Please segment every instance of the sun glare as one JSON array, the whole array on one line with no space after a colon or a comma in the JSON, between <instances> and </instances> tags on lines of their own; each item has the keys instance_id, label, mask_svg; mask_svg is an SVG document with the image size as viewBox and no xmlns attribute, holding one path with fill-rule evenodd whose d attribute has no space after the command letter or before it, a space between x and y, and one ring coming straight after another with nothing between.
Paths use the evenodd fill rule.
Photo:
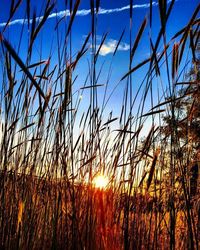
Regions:
<instances>
[{"instance_id":1,"label":"sun glare","mask_svg":"<svg viewBox=\"0 0 200 250\"><path fill-rule=\"evenodd\" d=\"M108 182L109 182L107 177L103 175L99 175L95 177L93 181L93 185L94 184L96 188L100 188L101 189L106 188L107 184L108 186Z\"/></svg>"}]
</instances>

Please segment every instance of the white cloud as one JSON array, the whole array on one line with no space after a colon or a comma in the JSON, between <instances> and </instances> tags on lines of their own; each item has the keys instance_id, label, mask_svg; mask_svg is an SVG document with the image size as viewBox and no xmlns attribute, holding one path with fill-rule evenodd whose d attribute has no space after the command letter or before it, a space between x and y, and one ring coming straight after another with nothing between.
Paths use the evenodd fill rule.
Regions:
<instances>
[{"instance_id":1,"label":"white cloud","mask_svg":"<svg viewBox=\"0 0 200 250\"><path fill-rule=\"evenodd\" d=\"M113 39L109 39L108 41L103 44L101 48L99 53L101 56L105 56L110 53L113 53L115 51L118 41ZM130 49L130 46L126 43L121 42L119 46L118 47L118 51L126 51Z\"/></svg>"},{"instance_id":2,"label":"white cloud","mask_svg":"<svg viewBox=\"0 0 200 250\"><path fill-rule=\"evenodd\" d=\"M122 12L129 9L131 5L127 5L120 8L108 9L99 8L99 10L98 14L103 15L114 13ZM70 12L67 8L67 10L63 10L58 12L55 12L49 15L48 18L48 19L57 18L55 17L60 18L70 16ZM14 25L19 24L17 25L27 24L29 20L25 19L15 19L17 20L10 21L9 25ZM86 16L90 14L92 10L88 9L77 10L76 16ZM148 3L144 4L137 4L133 5L133 9L145 9L150 7L150 4ZM154 1L152 2L152 6L158 6L158 2ZM6 22L2 22L1 24L0 22L0 27L4 27L6 24ZM42 16L38 17L37 16L36 21L42 20L41 19L44 17ZM169 4L172 0L168 0L167 4L168 3ZM30 24L32 21L32 19L30 19ZM178 0L176 0L177 3Z\"/></svg>"},{"instance_id":3,"label":"white cloud","mask_svg":"<svg viewBox=\"0 0 200 250\"><path fill-rule=\"evenodd\" d=\"M108 14L121 12L129 9L131 5L127 5L120 8L108 9L99 8L99 14L102 15ZM68 10L64 10L59 12L50 14L48 18L49 19L56 18L56 17L60 18L70 16L70 11ZM8 24L11 25L9 26L19 24L17 25L27 24L29 20L25 19L17 19L12 21ZM77 11L76 16L86 16L90 14L91 13L90 9L83 9ZM133 5L133 9L142 8L140 9L149 8L150 4L149 3L147 4L139 4ZM6 24L6 22L2 22L1 24L0 22L0 27L4 27ZM153 1L152 4L153 6L157 6L158 4L157 2ZM37 21L41 20L44 17L42 16L36 18ZM30 19L30 22L32 22L32 19Z\"/></svg>"},{"instance_id":4,"label":"white cloud","mask_svg":"<svg viewBox=\"0 0 200 250\"><path fill-rule=\"evenodd\" d=\"M130 8L130 5L126 5L128 6L124 6L120 8L110 9L101 9L100 7L99 14L108 14L112 13L121 12L127 10L131 9ZM146 9L144 8L149 8L150 6L149 2L148 4L139 4L133 5L133 9L141 8ZM154 1L153 3L152 1L152 6L157 6L158 4L158 3Z\"/></svg>"}]
</instances>

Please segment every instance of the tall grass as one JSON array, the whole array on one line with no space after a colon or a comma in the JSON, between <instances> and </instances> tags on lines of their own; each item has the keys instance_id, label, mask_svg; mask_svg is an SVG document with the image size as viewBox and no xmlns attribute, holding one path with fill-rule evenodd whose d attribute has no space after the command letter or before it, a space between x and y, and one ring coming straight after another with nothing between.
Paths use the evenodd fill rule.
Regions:
<instances>
[{"instance_id":1,"label":"tall grass","mask_svg":"<svg viewBox=\"0 0 200 250\"><path fill-rule=\"evenodd\" d=\"M123 31L120 36L106 73L105 84L101 82L104 66L99 60L101 50L110 33L105 33L98 45L98 29L100 1L90 0L91 29L85 37L81 47L75 51L73 30L80 1L65 1L66 9L70 9L70 16L57 19L48 55L43 56L46 43L42 33L47 24L49 15L57 9L57 2L45 1L41 10L41 18L37 18L36 12L31 9L32 4L30 0L26 1L25 19L18 37L13 44L9 24L24 1L11 0L8 22L1 31L1 77L0 114L1 118L0 147L0 249L166 249L198 249L200 224L199 191L199 175L198 170L199 154L197 145L200 140L198 132L194 138L192 125L198 124L199 118L197 105L199 98L199 4L187 24L169 39L167 26L176 1L158 1L158 8L160 16L160 29L154 42L151 36L153 29L153 2L150 0L149 17L144 18L133 40L134 21L133 1L130 1L130 10L127 16L131 25ZM127 65L127 72L115 83L111 85L112 71L118 70L115 66L119 46L128 30L130 39L129 61ZM136 56L142 39L147 39L144 33L149 30L149 40L150 56L136 64ZM99 173L109 176L109 185L104 189L95 188L93 180ZM123 97L120 110L110 108L110 103L119 87ZM78 73L78 67L88 62L88 71L81 86L77 83L81 77ZM137 72L142 72L139 85L135 84L135 76ZM186 75L192 67L190 78Z\"/></svg>"}]
</instances>

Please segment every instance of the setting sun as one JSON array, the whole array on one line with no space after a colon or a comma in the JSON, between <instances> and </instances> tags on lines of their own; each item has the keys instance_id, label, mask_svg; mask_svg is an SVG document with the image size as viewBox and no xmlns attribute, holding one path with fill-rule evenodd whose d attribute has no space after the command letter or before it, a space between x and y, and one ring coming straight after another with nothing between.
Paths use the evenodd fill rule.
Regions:
<instances>
[{"instance_id":1,"label":"setting sun","mask_svg":"<svg viewBox=\"0 0 200 250\"><path fill-rule=\"evenodd\" d=\"M106 187L108 184L108 178L106 176L102 175L99 175L95 177L93 181L93 185L94 184L96 188L101 188L99 189L105 188L106 188Z\"/></svg>"}]
</instances>

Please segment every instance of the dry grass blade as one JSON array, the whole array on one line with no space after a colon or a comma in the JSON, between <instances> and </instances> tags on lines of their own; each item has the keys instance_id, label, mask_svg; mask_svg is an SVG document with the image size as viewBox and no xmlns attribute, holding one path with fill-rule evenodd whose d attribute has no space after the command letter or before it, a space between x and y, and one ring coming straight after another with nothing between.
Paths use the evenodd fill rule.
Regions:
<instances>
[{"instance_id":1,"label":"dry grass blade","mask_svg":"<svg viewBox=\"0 0 200 250\"><path fill-rule=\"evenodd\" d=\"M182 45L180 50L179 61L180 62L181 62L185 48L187 39L190 33L191 26L194 25L196 16L197 16L200 9L200 5L198 5L193 14L192 17L189 22L187 26L182 30L175 35L172 39L174 39L178 36L183 33L182 38L181 36L180 44Z\"/></svg>"},{"instance_id":2,"label":"dry grass blade","mask_svg":"<svg viewBox=\"0 0 200 250\"><path fill-rule=\"evenodd\" d=\"M185 33L188 28L188 25L186 26L182 29L175 34L177 35L173 35L175 36L170 40L174 40L175 39L183 33ZM197 26L197 28L200 24L200 18L198 18L192 22L191 25L192 26L198 25ZM182 39L181 40L182 42Z\"/></svg>"},{"instance_id":3,"label":"dry grass blade","mask_svg":"<svg viewBox=\"0 0 200 250\"><path fill-rule=\"evenodd\" d=\"M35 40L38 34L45 23L48 17L53 9L55 5L53 3L51 6L47 8L40 22L36 28L32 28L35 26L32 25L31 41L30 42L29 49L30 53L32 51L32 47ZM34 18L34 25L36 21L35 15Z\"/></svg>"},{"instance_id":4,"label":"dry grass blade","mask_svg":"<svg viewBox=\"0 0 200 250\"><path fill-rule=\"evenodd\" d=\"M41 61L27 66L27 69L33 68L43 64L47 64L48 62L48 60L43 60Z\"/></svg>"},{"instance_id":5,"label":"dry grass blade","mask_svg":"<svg viewBox=\"0 0 200 250\"><path fill-rule=\"evenodd\" d=\"M14 120L11 125L8 127L7 131L9 132L11 129L13 131L16 126L16 125L20 119L21 118L17 118L16 120L15 118L15 122Z\"/></svg>"},{"instance_id":6,"label":"dry grass blade","mask_svg":"<svg viewBox=\"0 0 200 250\"><path fill-rule=\"evenodd\" d=\"M155 67L156 75L159 75L160 77L160 73L159 62L164 54L163 52L162 52L159 57L159 59L157 59L157 57L156 53L155 53L153 58L155 62ZM150 37L150 42L152 51L156 51L155 50L152 39ZM166 48L164 51L165 51L168 49Z\"/></svg>"},{"instance_id":7,"label":"dry grass blade","mask_svg":"<svg viewBox=\"0 0 200 250\"><path fill-rule=\"evenodd\" d=\"M132 19L133 13L133 0L130 0L130 19Z\"/></svg>"},{"instance_id":8,"label":"dry grass blade","mask_svg":"<svg viewBox=\"0 0 200 250\"><path fill-rule=\"evenodd\" d=\"M21 142L11 148L11 150L15 149L15 148L19 147L25 143L23 142Z\"/></svg>"},{"instance_id":9,"label":"dry grass blade","mask_svg":"<svg viewBox=\"0 0 200 250\"><path fill-rule=\"evenodd\" d=\"M153 176L155 169L156 164L159 153L159 151L155 152L151 167L150 168L149 177L148 175L147 184L147 190L148 190L151 184L153 177Z\"/></svg>"},{"instance_id":10,"label":"dry grass blade","mask_svg":"<svg viewBox=\"0 0 200 250\"><path fill-rule=\"evenodd\" d=\"M15 5L15 0L12 0L10 9L10 13L9 18L3 30L3 33L5 31L9 24L16 11L20 5L22 1L23 0L18 0L16 4Z\"/></svg>"},{"instance_id":11,"label":"dry grass blade","mask_svg":"<svg viewBox=\"0 0 200 250\"><path fill-rule=\"evenodd\" d=\"M198 14L198 13L200 10L200 3L196 8L188 24L189 25L187 25L182 29L175 34L172 38L172 40L173 40L183 33L184 33L183 35L184 37L184 34L188 34L189 30L193 24L194 25L195 25L199 23L200 21L199 17L196 21L195 19Z\"/></svg>"},{"instance_id":12,"label":"dry grass blade","mask_svg":"<svg viewBox=\"0 0 200 250\"><path fill-rule=\"evenodd\" d=\"M126 78L131 74L146 64L151 61L151 57L147 59L146 59L140 63L136 66L131 69L131 70L122 77L120 81L122 81Z\"/></svg>"},{"instance_id":13,"label":"dry grass blade","mask_svg":"<svg viewBox=\"0 0 200 250\"><path fill-rule=\"evenodd\" d=\"M26 130L36 124L34 123L35 122L31 123L22 128L18 131L18 133L24 131L22 130Z\"/></svg>"},{"instance_id":14,"label":"dry grass blade","mask_svg":"<svg viewBox=\"0 0 200 250\"><path fill-rule=\"evenodd\" d=\"M147 174L147 172L144 172L144 173L138 187L141 187L145 178Z\"/></svg>"},{"instance_id":15,"label":"dry grass blade","mask_svg":"<svg viewBox=\"0 0 200 250\"><path fill-rule=\"evenodd\" d=\"M100 0L96 0L96 11L98 14L100 5Z\"/></svg>"},{"instance_id":16,"label":"dry grass blade","mask_svg":"<svg viewBox=\"0 0 200 250\"><path fill-rule=\"evenodd\" d=\"M120 44L125 32L125 29L124 29L119 39L114 51L113 55L114 57L116 53Z\"/></svg>"},{"instance_id":17,"label":"dry grass blade","mask_svg":"<svg viewBox=\"0 0 200 250\"><path fill-rule=\"evenodd\" d=\"M72 14L70 18L70 20L67 31L66 36L67 38L71 30L74 19L76 15L76 13L80 4L80 0L76 0Z\"/></svg>"},{"instance_id":18,"label":"dry grass blade","mask_svg":"<svg viewBox=\"0 0 200 250\"><path fill-rule=\"evenodd\" d=\"M157 52L158 47L160 43L160 41L165 32L165 26L162 25L156 41L154 48L152 57L152 61L151 62L155 61L154 60L154 58ZM164 19L161 16L161 20L162 18L161 23L162 21L163 20L165 20L166 23L168 19L173 8L173 6L175 2L175 0L172 0L170 3L170 5L164 18ZM166 47L164 50L165 52Z\"/></svg>"},{"instance_id":19,"label":"dry grass blade","mask_svg":"<svg viewBox=\"0 0 200 250\"><path fill-rule=\"evenodd\" d=\"M86 38L84 43L80 51L79 51L75 60L72 64L72 68L75 69L76 66L81 57L85 54L87 50L86 47L87 44L91 35L91 33L89 33Z\"/></svg>"},{"instance_id":20,"label":"dry grass blade","mask_svg":"<svg viewBox=\"0 0 200 250\"><path fill-rule=\"evenodd\" d=\"M30 25L30 0L26 0L26 10L28 22L28 29Z\"/></svg>"},{"instance_id":21,"label":"dry grass blade","mask_svg":"<svg viewBox=\"0 0 200 250\"><path fill-rule=\"evenodd\" d=\"M194 85L198 84L198 81L192 81L188 82L184 81L186 82L177 82L176 85Z\"/></svg>"},{"instance_id":22,"label":"dry grass blade","mask_svg":"<svg viewBox=\"0 0 200 250\"><path fill-rule=\"evenodd\" d=\"M133 46L131 52L131 61L132 61L134 56L140 40L141 38L147 23L147 19L145 18L141 25L137 35Z\"/></svg>"},{"instance_id":23,"label":"dry grass blade","mask_svg":"<svg viewBox=\"0 0 200 250\"><path fill-rule=\"evenodd\" d=\"M172 79L176 79L174 78L176 77L179 63L179 53L177 52L179 52L178 48L179 50L179 46L176 42L173 47L172 62Z\"/></svg>"},{"instance_id":24,"label":"dry grass blade","mask_svg":"<svg viewBox=\"0 0 200 250\"><path fill-rule=\"evenodd\" d=\"M113 131L120 132L120 134L136 134L136 132L125 129L116 129Z\"/></svg>"},{"instance_id":25,"label":"dry grass blade","mask_svg":"<svg viewBox=\"0 0 200 250\"><path fill-rule=\"evenodd\" d=\"M166 21L167 5L167 1L165 0L159 0L159 10L161 23L163 31L165 30Z\"/></svg>"},{"instance_id":26,"label":"dry grass blade","mask_svg":"<svg viewBox=\"0 0 200 250\"><path fill-rule=\"evenodd\" d=\"M171 104L172 102L175 103L175 102L180 100L181 99L185 98L185 95L175 98L170 98L165 101L158 104L153 107L152 110L158 108L167 104Z\"/></svg>"},{"instance_id":27,"label":"dry grass blade","mask_svg":"<svg viewBox=\"0 0 200 250\"><path fill-rule=\"evenodd\" d=\"M99 54L103 45L108 34L108 31L102 38L101 42L95 55L95 62L96 62Z\"/></svg>"},{"instance_id":28,"label":"dry grass blade","mask_svg":"<svg viewBox=\"0 0 200 250\"><path fill-rule=\"evenodd\" d=\"M21 200L19 203L18 213L17 226L17 231L19 231L20 226L22 222L22 217L24 208L24 204Z\"/></svg>"},{"instance_id":29,"label":"dry grass blade","mask_svg":"<svg viewBox=\"0 0 200 250\"><path fill-rule=\"evenodd\" d=\"M6 39L3 39L3 43L9 52L21 68L23 71L31 81L32 83L35 87L39 93L41 97L45 100L46 98L42 90L31 74L25 65L15 51L10 44Z\"/></svg>"},{"instance_id":30,"label":"dry grass blade","mask_svg":"<svg viewBox=\"0 0 200 250\"><path fill-rule=\"evenodd\" d=\"M73 151L74 153L78 145L83 134L83 131L79 136L74 146Z\"/></svg>"},{"instance_id":31,"label":"dry grass blade","mask_svg":"<svg viewBox=\"0 0 200 250\"><path fill-rule=\"evenodd\" d=\"M152 26L152 0L150 0L150 29Z\"/></svg>"},{"instance_id":32,"label":"dry grass blade","mask_svg":"<svg viewBox=\"0 0 200 250\"><path fill-rule=\"evenodd\" d=\"M80 168L81 168L89 164L90 162L91 164L96 157L96 155L93 156L85 162L84 163Z\"/></svg>"},{"instance_id":33,"label":"dry grass blade","mask_svg":"<svg viewBox=\"0 0 200 250\"><path fill-rule=\"evenodd\" d=\"M107 122L102 125L105 126L106 126L111 123L117 120L118 120L117 116L116 118L111 119L107 121Z\"/></svg>"},{"instance_id":34,"label":"dry grass blade","mask_svg":"<svg viewBox=\"0 0 200 250\"><path fill-rule=\"evenodd\" d=\"M144 154L145 151L145 155L148 154L151 144L152 138L158 128L157 126L156 130L154 126L153 125L149 132L146 138L145 139L143 147L141 151L142 151L142 154ZM142 157L143 155L141 155L141 159Z\"/></svg>"},{"instance_id":35,"label":"dry grass blade","mask_svg":"<svg viewBox=\"0 0 200 250\"><path fill-rule=\"evenodd\" d=\"M196 63L196 54L195 53L196 49L194 41L194 38L193 33L191 28L190 31L190 45L192 53L194 63L195 61Z\"/></svg>"},{"instance_id":36,"label":"dry grass blade","mask_svg":"<svg viewBox=\"0 0 200 250\"><path fill-rule=\"evenodd\" d=\"M38 78L46 80L50 80L49 79L47 76L41 75L37 75L33 78L37 79Z\"/></svg>"},{"instance_id":37,"label":"dry grass blade","mask_svg":"<svg viewBox=\"0 0 200 250\"><path fill-rule=\"evenodd\" d=\"M194 37L195 41L194 46L196 49L199 42L200 38L200 31L199 33L200 26L200 22L199 22L194 32Z\"/></svg>"},{"instance_id":38,"label":"dry grass blade","mask_svg":"<svg viewBox=\"0 0 200 250\"><path fill-rule=\"evenodd\" d=\"M141 156L146 156L152 159L153 159L153 156L146 152L147 151L141 150L139 149L138 151L143 155Z\"/></svg>"},{"instance_id":39,"label":"dry grass blade","mask_svg":"<svg viewBox=\"0 0 200 250\"><path fill-rule=\"evenodd\" d=\"M92 16L94 16L95 12L94 0L90 0L90 7ZM92 22L92 26L95 26L93 24ZM93 31L93 28L92 29Z\"/></svg>"},{"instance_id":40,"label":"dry grass blade","mask_svg":"<svg viewBox=\"0 0 200 250\"><path fill-rule=\"evenodd\" d=\"M86 86L79 88L82 89L88 89L100 87L104 86L104 84L96 84L94 85Z\"/></svg>"},{"instance_id":41,"label":"dry grass blade","mask_svg":"<svg viewBox=\"0 0 200 250\"><path fill-rule=\"evenodd\" d=\"M32 50L32 43L33 45L34 39L34 34L36 26L36 11L34 11L33 14L31 26L30 39L29 52L31 56ZM32 40L33 42L31 42Z\"/></svg>"}]
</instances>

